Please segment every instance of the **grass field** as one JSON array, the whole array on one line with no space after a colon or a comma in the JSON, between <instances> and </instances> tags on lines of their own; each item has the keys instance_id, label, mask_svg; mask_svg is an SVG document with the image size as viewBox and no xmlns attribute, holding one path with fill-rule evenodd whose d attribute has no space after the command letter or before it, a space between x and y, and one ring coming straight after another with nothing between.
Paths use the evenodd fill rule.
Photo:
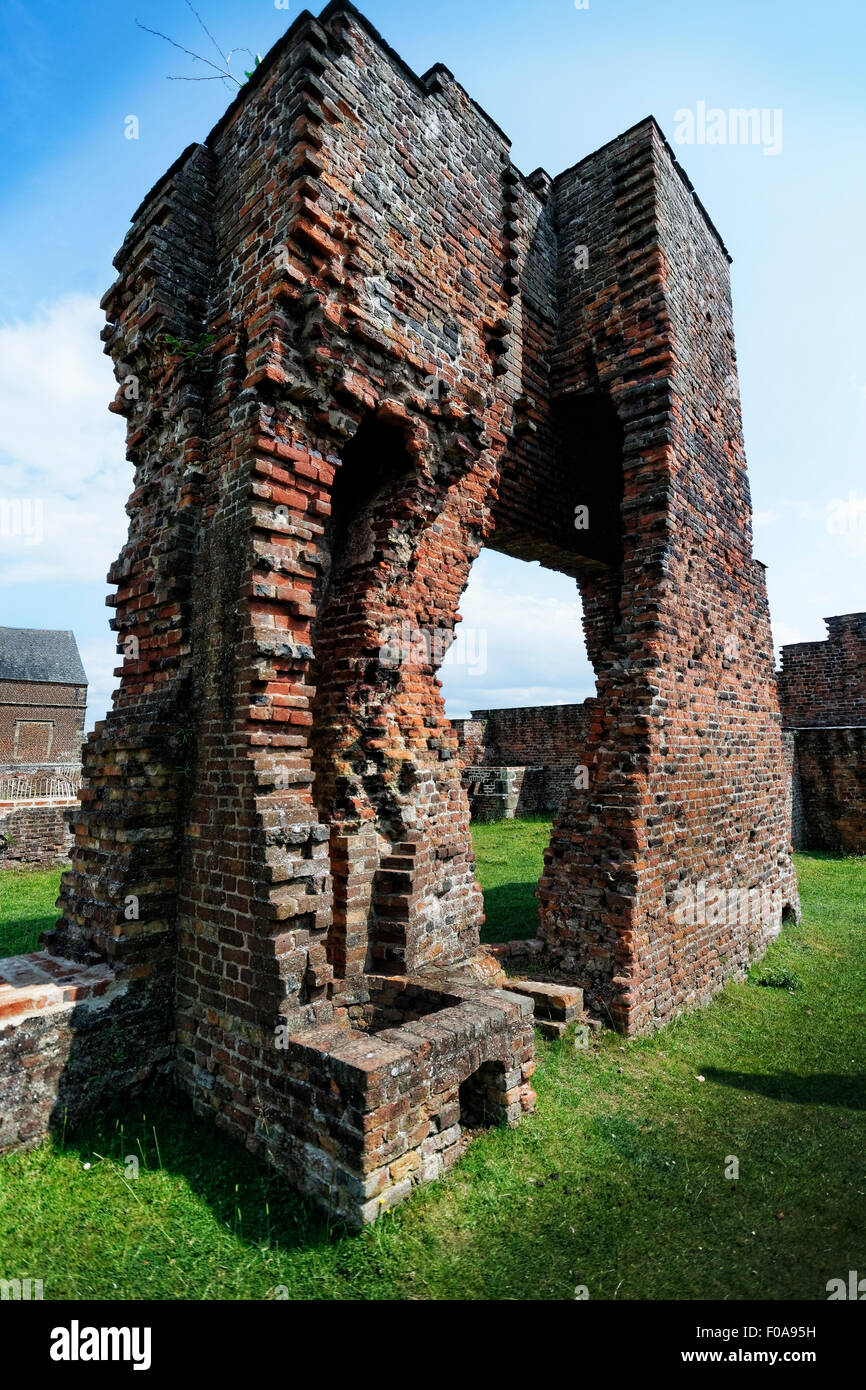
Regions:
<instances>
[{"instance_id":1,"label":"grass field","mask_svg":"<svg viewBox=\"0 0 866 1390\"><path fill-rule=\"evenodd\" d=\"M12 869L0 872L0 958L39 950L38 937L41 931L52 928L59 917L55 905L59 890L60 868L52 868L37 871Z\"/></svg>"},{"instance_id":2,"label":"grass field","mask_svg":"<svg viewBox=\"0 0 866 1390\"><path fill-rule=\"evenodd\" d=\"M183 1101L162 1095L123 1108L37 1150L0 1159L0 1276L42 1278L46 1298L268 1299L572 1299L581 1285L592 1299L826 1299L826 1281L866 1267L863 1213L866 1190L866 861L805 854L797 858L805 912L801 925L790 924L748 983L728 986L707 1009L682 1018L653 1037L629 1042L607 1033L588 1051L539 1039L538 1110L520 1128L479 1135L456 1170L358 1236L344 1236L231 1141L192 1117ZM491 906L488 937L534 932L531 892L546 837L536 821L476 828L480 877ZM34 896L31 920L46 911L51 897L43 885ZM787 988L759 987L761 978L787 982Z\"/></svg>"},{"instance_id":3,"label":"grass field","mask_svg":"<svg viewBox=\"0 0 866 1390\"><path fill-rule=\"evenodd\" d=\"M549 817L533 817L522 819L473 825L472 834L479 880L483 886L486 918L481 941L490 942L532 938L537 934L538 918L534 890L542 868L543 853L550 840L551 822Z\"/></svg>"}]
</instances>

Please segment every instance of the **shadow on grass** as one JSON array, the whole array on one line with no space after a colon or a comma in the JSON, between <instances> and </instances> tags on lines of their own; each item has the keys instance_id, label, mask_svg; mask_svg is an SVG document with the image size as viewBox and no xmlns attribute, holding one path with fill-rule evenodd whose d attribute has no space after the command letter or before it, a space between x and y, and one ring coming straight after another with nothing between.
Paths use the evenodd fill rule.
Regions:
<instances>
[{"instance_id":1,"label":"shadow on grass","mask_svg":"<svg viewBox=\"0 0 866 1390\"><path fill-rule=\"evenodd\" d=\"M57 912L30 917L22 914L14 918L0 923L0 959L40 951L40 937L43 932L52 930L57 923Z\"/></svg>"},{"instance_id":2,"label":"shadow on grass","mask_svg":"<svg viewBox=\"0 0 866 1390\"><path fill-rule=\"evenodd\" d=\"M84 1162L92 1162L94 1155L124 1168L130 1155L138 1157L142 1172L158 1172L183 1180L193 1194L205 1202L216 1220L235 1237L251 1247L267 1245L284 1251L320 1248L347 1234L346 1228L330 1220L316 1205L292 1191L286 1176L269 1167L265 1161L249 1153L234 1139L219 1130L211 1119L196 1116L188 1099L179 1091L146 1092L87 1119L73 1132L55 1136L55 1144L66 1152L78 1153Z\"/></svg>"},{"instance_id":3,"label":"shadow on grass","mask_svg":"<svg viewBox=\"0 0 866 1390\"><path fill-rule=\"evenodd\" d=\"M485 889L483 894L486 919L481 935L482 943L530 939L537 937L539 926L537 901L534 895L535 881L528 883L524 880Z\"/></svg>"},{"instance_id":4,"label":"shadow on grass","mask_svg":"<svg viewBox=\"0 0 866 1390\"><path fill-rule=\"evenodd\" d=\"M866 1078L860 1075L810 1073L802 1076L791 1072L780 1072L776 1074L743 1074L706 1067L704 1071L707 1081L761 1095L769 1099L796 1104L833 1106L853 1110L866 1110Z\"/></svg>"}]
</instances>

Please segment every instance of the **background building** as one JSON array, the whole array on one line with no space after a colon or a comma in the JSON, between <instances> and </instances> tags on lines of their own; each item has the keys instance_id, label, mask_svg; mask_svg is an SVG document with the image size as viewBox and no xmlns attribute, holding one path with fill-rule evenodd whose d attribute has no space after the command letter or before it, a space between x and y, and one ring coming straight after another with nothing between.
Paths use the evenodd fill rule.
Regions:
<instances>
[{"instance_id":1,"label":"background building","mask_svg":"<svg viewBox=\"0 0 866 1390\"><path fill-rule=\"evenodd\" d=\"M0 770L46 770L80 763L87 693L87 680L74 635L69 631L0 627Z\"/></svg>"},{"instance_id":2,"label":"background building","mask_svg":"<svg viewBox=\"0 0 866 1390\"><path fill-rule=\"evenodd\" d=\"M87 680L73 632L0 627L0 866L15 863L49 863L65 857L72 843L67 810L76 804L87 695Z\"/></svg>"}]
</instances>

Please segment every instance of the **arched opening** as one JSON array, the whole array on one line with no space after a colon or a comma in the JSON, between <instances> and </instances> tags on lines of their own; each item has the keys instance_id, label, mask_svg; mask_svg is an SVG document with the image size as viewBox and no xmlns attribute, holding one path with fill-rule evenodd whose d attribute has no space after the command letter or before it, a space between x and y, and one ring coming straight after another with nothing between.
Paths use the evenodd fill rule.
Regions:
<instances>
[{"instance_id":1,"label":"arched opening","mask_svg":"<svg viewBox=\"0 0 866 1390\"><path fill-rule=\"evenodd\" d=\"M332 489L331 512L318 548L323 561L315 597L318 615L313 631L312 681L314 686L312 744L315 799L321 821L331 826L331 865L334 893L333 922L328 941L328 955L338 977L384 966L399 969L405 941L405 919L399 901L414 847L407 843L401 809L407 778L388 764L386 732L394 738L390 707L400 680L400 663L389 660L386 634L400 629L406 564L418 518L417 477L401 431L367 415L345 447Z\"/></svg>"},{"instance_id":2,"label":"arched opening","mask_svg":"<svg viewBox=\"0 0 866 1390\"><path fill-rule=\"evenodd\" d=\"M595 695L595 676L582 636L580 595L573 577L485 548L476 560L461 601L457 638L440 671L447 713L458 738L463 765L462 781L469 803L477 875L484 894L485 925L481 940L500 941L537 936L538 918L534 892L556 814L569 795L583 760L588 728L587 699Z\"/></svg>"},{"instance_id":3,"label":"arched opening","mask_svg":"<svg viewBox=\"0 0 866 1390\"><path fill-rule=\"evenodd\" d=\"M605 392L575 393L561 398L553 406L557 439L557 456L568 513L575 517L576 548L585 560L597 561L616 571L621 567L623 555L623 531L621 510L623 494L623 429L613 403ZM586 525L578 525L576 514L578 507L587 508Z\"/></svg>"},{"instance_id":4,"label":"arched opening","mask_svg":"<svg viewBox=\"0 0 866 1390\"><path fill-rule=\"evenodd\" d=\"M610 398L600 392L566 396L554 406L555 470L542 477L522 458L506 463L493 532L474 565L459 608L463 619L455 648L442 670L446 709L458 735L472 817L477 870L484 894L486 922L481 940L490 942L536 937L540 926L535 889L563 838L556 833L557 817L569 815L569 842L585 813L598 720L592 714L604 697L620 613L623 549L623 430Z\"/></svg>"},{"instance_id":5,"label":"arched opening","mask_svg":"<svg viewBox=\"0 0 866 1390\"><path fill-rule=\"evenodd\" d=\"M505 1066L502 1062L491 1061L483 1064L459 1086L460 1125L462 1130L477 1130L489 1128L501 1122L505 1116Z\"/></svg>"},{"instance_id":6,"label":"arched opening","mask_svg":"<svg viewBox=\"0 0 866 1390\"><path fill-rule=\"evenodd\" d=\"M316 802L325 819L357 820L362 814L361 789L376 800L375 775L365 771L365 750L357 745L365 703L387 676L379 659L379 635L389 616L389 595L385 583L399 524L402 533L411 507L405 495L412 480L412 465L401 432L367 415L346 447L332 487L330 515L318 548L322 568L314 598L318 615L313 631L314 655L312 674L315 689L313 739Z\"/></svg>"}]
</instances>

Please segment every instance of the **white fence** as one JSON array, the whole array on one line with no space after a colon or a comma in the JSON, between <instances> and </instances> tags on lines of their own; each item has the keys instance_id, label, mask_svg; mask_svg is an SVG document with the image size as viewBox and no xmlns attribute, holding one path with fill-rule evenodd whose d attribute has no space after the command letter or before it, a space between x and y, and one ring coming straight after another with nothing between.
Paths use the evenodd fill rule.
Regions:
<instances>
[{"instance_id":1,"label":"white fence","mask_svg":"<svg viewBox=\"0 0 866 1390\"><path fill-rule=\"evenodd\" d=\"M77 796L81 780L81 770L78 765L55 767L44 772L33 772L21 773L8 771L0 773L0 802L19 801L30 801L40 799L71 799Z\"/></svg>"}]
</instances>

